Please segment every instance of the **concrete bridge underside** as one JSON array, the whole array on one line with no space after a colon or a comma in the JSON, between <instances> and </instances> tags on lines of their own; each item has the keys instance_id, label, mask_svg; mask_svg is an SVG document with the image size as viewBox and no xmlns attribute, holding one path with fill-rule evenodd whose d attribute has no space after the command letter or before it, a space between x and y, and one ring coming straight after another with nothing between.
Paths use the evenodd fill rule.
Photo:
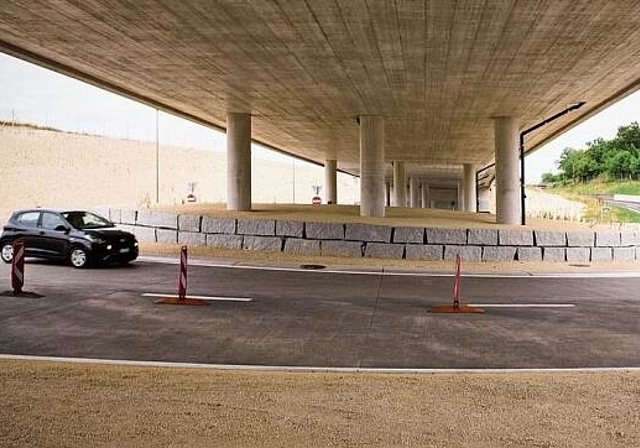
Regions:
<instances>
[{"instance_id":1,"label":"concrete bridge underside","mask_svg":"<svg viewBox=\"0 0 640 448\"><path fill-rule=\"evenodd\" d=\"M391 196L384 181L396 180L394 188L418 183L423 192L430 180L452 179L461 188L460 201L468 209L474 197L468 185L475 169L496 162L497 223L514 224L519 218L518 133L573 104L584 101L586 105L527 136L526 151L534 151L544 143L638 88L640 77L640 29L638 18L639 1L533 0L523 2L496 0L453 2L447 0L413 1L188 1L175 2L114 0L108 3L82 0L4 0L0 6L0 50L211 126L229 131L231 208L247 210L247 179L251 169L248 144L252 140L328 167L327 182L332 186L335 168L361 176L362 215L383 216L385 198ZM404 166L404 177L394 171L398 165Z\"/></svg>"}]
</instances>

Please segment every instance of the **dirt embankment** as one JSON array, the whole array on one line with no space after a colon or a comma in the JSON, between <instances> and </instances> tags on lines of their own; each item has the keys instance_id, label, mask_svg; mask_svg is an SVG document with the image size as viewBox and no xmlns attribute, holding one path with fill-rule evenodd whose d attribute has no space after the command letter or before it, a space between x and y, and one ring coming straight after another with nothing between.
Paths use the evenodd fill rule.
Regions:
<instances>
[{"instance_id":1,"label":"dirt embankment","mask_svg":"<svg viewBox=\"0 0 640 448\"><path fill-rule=\"evenodd\" d=\"M73 206L90 207L103 204L132 206L149 205L156 201L156 143L114 139L24 127L0 126L0 156L3 161L0 170L3 181L3 194L0 200L0 217L12 209L39 206ZM196 182L195 192L200 202L218 203L226 200L226 152L161 146L159 159L160 201L164 204L179 204L185 199L191 182ZM314 193L312 187L324 178L323 168L311 166L298 162L295 167L292 161L285 162L265 159L259 156L253 156L252 199L255 203L292 203L295 190L296 201L310 204ZM354 184L340 174L338 189L342 203L354 203Z\"/></svg>"}]
</instances>

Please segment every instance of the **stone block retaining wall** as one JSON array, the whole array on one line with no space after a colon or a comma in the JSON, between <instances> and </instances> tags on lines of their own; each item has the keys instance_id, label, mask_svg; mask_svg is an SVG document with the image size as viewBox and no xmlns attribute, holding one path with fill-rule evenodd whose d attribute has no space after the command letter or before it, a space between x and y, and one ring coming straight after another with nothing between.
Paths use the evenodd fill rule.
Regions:
<instances>
[{"instance_id":1,"label":"stone block retaining wall","mask_svg":"<svg viewBox=\"0 0 640 448\"><path fill-rule=\"evenodd\" d=\"M471 229L443 228L397 227L356 223L305 222L254 218L221 218L191 215L180 215L142 210L109 209L100 211L123 228L132 232L142 241L212 247L239 250L254 250L284 252L294 254L438 261L454 259L459 254L464 261L537 261L583 263L594 261L627 261L640 260L640 231L564 231L476 228Z\"/></svg>"}]
</instances>

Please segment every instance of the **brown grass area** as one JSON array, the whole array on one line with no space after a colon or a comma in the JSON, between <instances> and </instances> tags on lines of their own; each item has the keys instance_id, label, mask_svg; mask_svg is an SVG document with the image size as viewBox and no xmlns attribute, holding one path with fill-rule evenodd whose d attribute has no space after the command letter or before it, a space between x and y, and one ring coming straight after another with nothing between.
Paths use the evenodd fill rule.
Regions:
<instances>
[{"instance_id":1,"label":"brown grass area","mask_svg":"<svg viewBox=\"0 0 640 448\"><path fill-rule=\"evenodd\" d=\"M358 447L362 446L391 447L405 446L491 448L508 447L640 447L640 373L472 374L401 375L383 374L254 372L122 366L88 365L0 360L0 445L4 447L212 447Z\"/></svg>"}]
</instances>

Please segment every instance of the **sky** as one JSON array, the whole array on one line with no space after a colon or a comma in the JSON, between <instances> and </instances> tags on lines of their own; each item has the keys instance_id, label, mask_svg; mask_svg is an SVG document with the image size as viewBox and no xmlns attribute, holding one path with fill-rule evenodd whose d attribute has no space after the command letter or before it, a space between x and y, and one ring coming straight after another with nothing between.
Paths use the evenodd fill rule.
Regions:
<instances>
[{"instance_id":1,"label":"sky","mask_svg":"<svg viewBox=\"0 0 640 448\"><path fill-rule=\"evenodd\" d=\"M0 53L0 120L21 122L53 127L65 131L103 135L109 137L149 141L156 141L156 110L150 107L4 54ZM556 163L565 147L582 148L597 138L613 138L619 127L640 120L640 92L636 92L542 147L526 159L526 183L537 183L544 172L556 172ZM161 144L225 151L226 146L225 133L161 112L157 115L159 140ZM254 145L256 156L287 160L284 156L278 155Z\"/></svg>"}]
</instances>

